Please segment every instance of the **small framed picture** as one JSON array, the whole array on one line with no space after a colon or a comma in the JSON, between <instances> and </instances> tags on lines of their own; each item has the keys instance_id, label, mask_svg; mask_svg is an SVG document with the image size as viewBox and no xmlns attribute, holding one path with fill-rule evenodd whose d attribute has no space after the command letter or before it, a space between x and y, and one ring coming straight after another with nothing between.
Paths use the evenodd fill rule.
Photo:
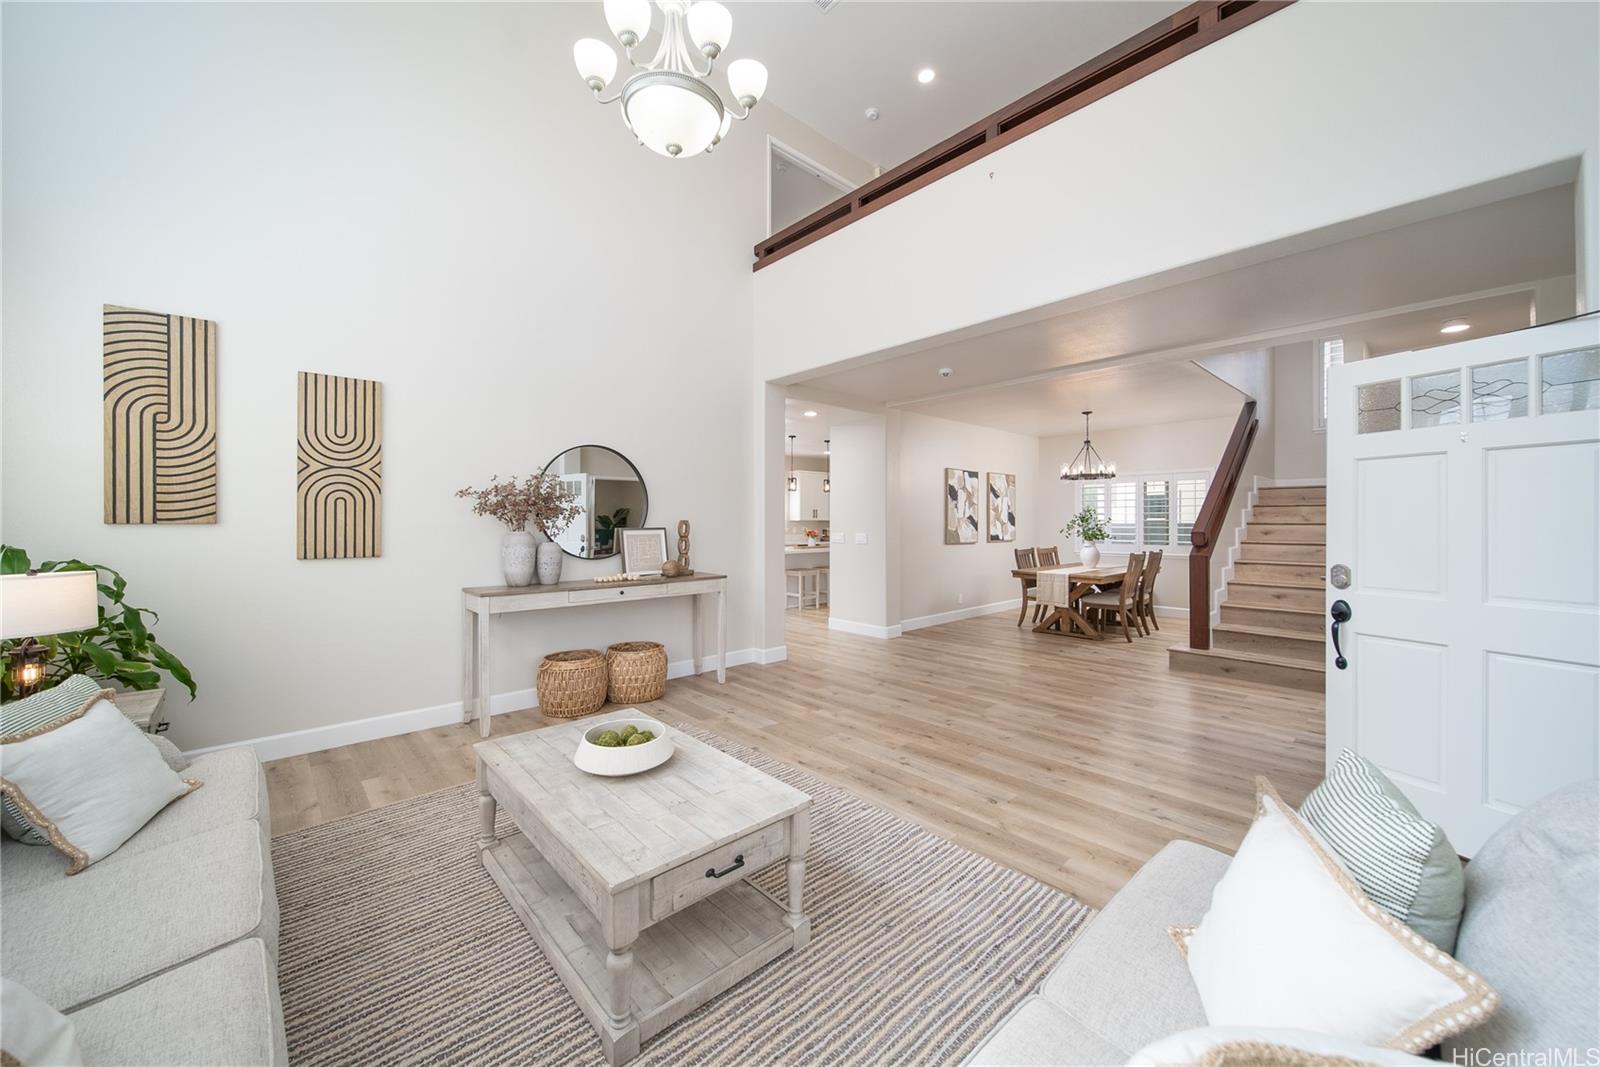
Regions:
<instances>
[{"instance_id":1,"label":"small framed picture","mask_svg":"<svg viewBox=\"0 0 1600 1067\"><path fill-rule=\"evenodd\" d=\"M621 540L621 552L624 572L630 574L659 575L667 558L667 540L665 528L621 528L617 532Z\"/></svg>"}]
</instances>

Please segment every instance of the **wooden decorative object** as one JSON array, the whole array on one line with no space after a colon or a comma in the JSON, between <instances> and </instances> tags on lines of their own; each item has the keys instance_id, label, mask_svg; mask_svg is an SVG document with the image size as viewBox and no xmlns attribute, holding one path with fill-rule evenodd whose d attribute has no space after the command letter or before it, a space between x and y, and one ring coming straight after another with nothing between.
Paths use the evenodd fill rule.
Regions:
<instances>
[{"instance_id":1,"label":"wooden decorative object","mask_svg":"<svg viewBox=\"0 0 1600 1067\"><path fill-rule=\"evenodd\" d=\"M609 646L605 653L609 672L609 699L614 704L634 704L657 700L664 696L666 689L668 662L664 646L655 642L624 642Z\"/></svg>"},{"instance_id":2,"label":"wooden decorative object","mask_svg":"<svg viewBox=\"0 0 1600 1067\"><path fill-rule=\"evenodd\" d=\"M217 325L207 320L103 304L104 522L108 524L215 524L218 514L216 372Z\"/></svg>"},{"instance_id":3,"label":"wooden decorative object","mask_svg":"<svg viewBox=\"0 0 1600 1067\"><path fill-rule=\"evenodd\" d=\"M661 576L667 578L680 577L684 575L684 569L678 561L674 559L665 561L662 566Z\"/></svg>"},{"instance_id":4,"label":"wooden decorative object","mask_svg":"<svg viewBox=\"0 0 1600 1067\"><path fill-rule=\"evenodd\" d=\"M600 584L611 584L638 581L642 580L644 576L625 572L615 574L596 576L591 581Z\"/></svg>"},{"instance_id":5,"label":"wooden decorative object","mask_svg":"<svg viewBox=\"0 0 1600 1067\"><path fill-rule=\"evenodd\" d=\"M297 555L299 559L375 558L381 555L382 384L378 381L304 372L298 375L298 438Z\"/></svg>"},{"instance_id":6,"label":"wooden decorative object","mask_svg":"<svg viewBox=\"0 0 1600 1067\"><path fill-rule=\"evenodd\" d=\"M944 528L945 544L976 544L979 539L979 477L977 471L946 467L944 491Z\"/></svg>"},{"instance_id":7,"label":"wooden decorative object","mask_svg":"<svg viewBox=\"0 0 1600 1067\"><path fill-rule=\"evenodd\" d=\"M587 649L556 652L544 657L538 669L536 684L541 715L553 718L572 718L590 714L601 709L605 704L609 678L606 656L597 650Z\"/></svg>"},{"instance_id":8,"label":"wooden decorative object","mask_svg":"<svg viewBox=\"0 0 1600 1067\"><path fill-rule=\"evenodd\" d=\"M678 539L678 551L677 562L688 574L693 572L688 570L690 566L690 524L687 519L679 521L677 529Z\"/></svg>"}]
</instances>

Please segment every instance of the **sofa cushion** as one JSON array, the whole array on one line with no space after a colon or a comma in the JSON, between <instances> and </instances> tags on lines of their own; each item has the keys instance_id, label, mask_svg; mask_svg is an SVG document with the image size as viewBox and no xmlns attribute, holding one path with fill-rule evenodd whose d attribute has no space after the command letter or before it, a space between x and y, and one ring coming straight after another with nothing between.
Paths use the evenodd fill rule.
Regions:
<instances>
[{"instance_id":1,"label":"sofa cushion","mask_svg":"<svg viewBox=\"0 0 1600 1067\"><path fill-rule=\"evenodd\" d=\"M269 860L258 822L247 820L123 859L114 865L97 865L79 876L4 895L5 921L0 928L0 949L8 975L28 986L63 1012L116 992L137 981L239 939L258 935L275 956L278 916Z\"/></svg>"},{"instance_id":2,"label":"sofa cushion","mask_svg":"<svg viewBox=\"0 0 1600 1067\"><path fill-rule=\"evenodd\" d=\"M85 878L99 868L113 868L131 857L234 823L255 820L259 825L264 848L270 848L270 823L265 774L259 761L250 748L232 748L203 755L190 762L187 774L205 782L205 786L170 803L117 851L75 878ZM65 856L53 849L26 848L6 840L0 865L0 884L7 894L62 880L67 864Z\"/></svg>"},{"instance_id":3,"label":"sofa cushion","mask_svg":"<svg viewBox=\"0 0 1600 1067\"><path fill-rule=\"evenodd\" d=\"M1488 1062L1467 1050L1484 1049L1498 1055L1515 1056L1520 1050L1589 1049L1600 1047L1600 946L1595 900L1600 899L1600 784L1588 782L1562 788L1510 820L1489 839L1466 867L1466 904L1457 944L1457 959L1481 973L1501 995L1500 1009L1485 1024L1445 1042L1444 1062Z\"/></svg>"},{"instance_id":4,"label":"sofa cushion","mask_svg":"<svg viewBox=\"0 0 1600 1067\"><path fill-rule=\"evenodd\" d=\"M967 1061L973 1067L1023 1067L1120 1064L1126 1060L1129 1051L1113 1045L1072 1017L1070 1013L1036 994L1028 998L1004 1020Z\"/></svg>"},{"instance_id":5,"label":"sofa cushion","mask_svg":"<svg viewBox=\"0 0 1600 1067\"><path fill-rule=\"evenodd\" d=\"M1228 867L1229 857L1201 845L1175 840L1150 860L1089 924L1043 984L1041 995L1069 1012L1104 1041L1123 1049L1122 1058L1155 1040L1175 1032L1205 1026L1207 1019L1187 967L1168 936L1168 927L1198 924L1210 906L1211 891Z\"/></svg>"},{"instance_id":6,"label":"sofa cushion","mask_svg":"<svg viewBox=\"0 0 1600 1067\"><path fill-rule=\"evenodd\" d=\"M262 940L251 938L229 945L70 1014L86 1064L285 1065L287 1058L275 963Z\"/></svg>"},{"instance_id":7,"label":"sofa cushion","mask_svg":"<svg viewBox=\"0 0 1600 1067\"><path fill-rule=\"evenodd\" d=\"M20 983L0 974L0 1061L8 1067L79 1067L83 1062L73 1025L70 1020Z\"/></svg>"}]
</instances>

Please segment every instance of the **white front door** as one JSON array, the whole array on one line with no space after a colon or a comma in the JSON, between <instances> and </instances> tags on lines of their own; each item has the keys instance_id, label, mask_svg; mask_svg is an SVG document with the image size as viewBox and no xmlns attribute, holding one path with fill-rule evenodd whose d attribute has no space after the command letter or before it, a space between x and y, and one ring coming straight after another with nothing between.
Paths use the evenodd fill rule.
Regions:
<instances>
[{"instance_id":1,"label":"white front door","mask_svg":"<svg viewBox=\"0 0 1600 1067\"><path fill-rule=\"evenodd\" d=\"M1329 373L1327 609L1343 600L1351 615L1337 635L1348 664L1340 670L1330 641L1327 664L1327 761L1348 746L1382 767L1426 816L1443 826L1458 851L1470 856L1505 819L1563 784L1600 775L1600 319L1592 316L1511 333L1347 364Z\"/></svg>"},{"instance_id":2,"label":"white front door","mask_svg":"<svg viewBox=\"0 0 1600 1067\"><path fill-rule=\"evenodd\" d=\"M580 512L574 519L555 539L564 549L575 555L586 558L590 557L590 547L593 543L594 505L594 491L592 478L585 474L561 475L561 481L571 495L571 500L579 506Z\"/></svg>"}]
</instances>

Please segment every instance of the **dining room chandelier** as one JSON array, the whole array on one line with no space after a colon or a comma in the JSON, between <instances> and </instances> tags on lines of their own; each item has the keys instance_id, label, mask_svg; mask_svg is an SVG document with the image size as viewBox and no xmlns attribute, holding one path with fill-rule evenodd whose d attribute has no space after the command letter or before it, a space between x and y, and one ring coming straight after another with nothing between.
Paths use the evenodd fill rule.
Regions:
<instances>
[{"instance_id":1,"label":"dining room chandelier","mask_svg":"<svg viewBox=\"0 0 1600 1067\"><path fill-rule=\"evenodd\" d=\"M654 0L665 16L659 46L654 58L644 64L634 59L634 50L651 31L653 19L650 0L604 0L604 18L635 71L613 97L601 97L617 75L618 59L610 44L594 38L583 38L574 44L574 58L578 71L600 104L619 102L622 119L642 144L661 155L678 158L711 151L725 137L733 119L746 119L765 92L768 76L765 66L754 59L738 59L727 65L727 83L738 109L726 104L708 82L716 60L728 46L733 18L727 8L714 0ZM695 54L705 58L702 70Z\"/></svg>"},{"instance_id":2,"label":"dining room chandelier","mask_svg":"<svg viewBox=\"0 0 1600 1067\"><path fill-rule=\"evenodd\" d=\"M1082 411L1085 421L1085 436L1082 447L1071 461L1062 465L1060 472L1060 480L1078 480L1107 479L1116 477L1116 467L1114 463L1107 463L1094 448L1090 440L1089 427L1089 418L1093 411Z\"/></svg>"}]
</instances>

